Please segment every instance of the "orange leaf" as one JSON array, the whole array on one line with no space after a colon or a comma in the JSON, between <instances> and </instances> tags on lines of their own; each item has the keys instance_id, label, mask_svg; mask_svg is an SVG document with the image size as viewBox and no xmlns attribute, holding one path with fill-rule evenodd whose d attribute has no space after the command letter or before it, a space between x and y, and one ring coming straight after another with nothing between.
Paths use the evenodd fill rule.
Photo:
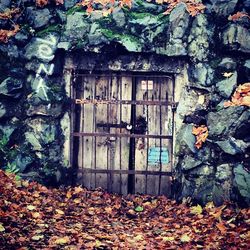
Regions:
<instances>
[{"instance_id":1,"label":"orange leaf","mask_svg":"<svg viewBox=\"0 0 250 250\"><path fill-rule=\"evenodd\" d=\"M206 126L202 125L198 127L196 126L194 126L192 130L192 135L193 133L196 137L196 141L195 145L197 149L199 149L203 146L202 145L206 140L208 136L208 128Z\"/></svg>"},{"instance_id":2,"label":"orange leaf","mask_svg":"<svg viewBox=\"0 0 250 250\"><path fill-rule=\"evenodd\" d=\"M43 7L47 5L48 4L48 0L36 0L36 5L39 7Z\"/></svg>"},{"instance_id":3,"label":"orange leaf","mask_svg":"<svg viewBox=\"0 0 250 250\"><path fill-rule=\"evenodd\" d=\"M235 106L246 106L250 107L250 82L249 82L238 86L233 95L231 99L231 103L230 101L224 103L224 107Z\"/></svg>"},{"instance_id":4,"label":"orange leaf","mask_svg":"<svg viewBox=\"0 0 250 250\"><path fill-rule=\"evenodd\" d=\"M221 223L217 223L216 226L220 231L223 235L224 234L227 232L227 228L225 226L223 222L219 222Z\"/></svg>"},{"instance_id":5,"label":"orange leaf","mask_svg":"<svg viewBox=\"0 0 250 250\"><path fill-rule=\"evenodd\" d=\"M14 36L20 29L19 25L15 25L14 28L14 30L6 30L0 29L0 42L2 42L7 43L9 38L12 36Z\"/></svg>"},{"instance_id":6,"label":"orange leaf","mask_svg":"<svg viewBox=\"0 0 250 250\"><path fill-rule=\"evenodd\" d=\"M231 15L228 17L228 20L232 21L236 21L241 18L243 17L247 17L250 18L250 16L246 13L240 12L235 13L237 14Z\"/></svg>"}]
</instances>

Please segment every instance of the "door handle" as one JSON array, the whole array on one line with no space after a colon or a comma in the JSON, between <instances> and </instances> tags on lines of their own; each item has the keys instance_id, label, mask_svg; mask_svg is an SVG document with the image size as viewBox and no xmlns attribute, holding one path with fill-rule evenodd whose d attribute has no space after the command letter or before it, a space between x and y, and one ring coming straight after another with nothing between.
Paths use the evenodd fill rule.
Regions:
<instances>
[{"instance_id":1,"label":"door handle","mask_svg":"<svg viewBox=\"0 0 250 250\"><path fill-rule=\"evenodd\" d=\"M97 123L96 125L97 127L108 128L108 129L113 128L124 128L130 131L133 128L132 125L125 122L121 122L120 124L104 123Z\"/></svg>"}]
</instances>

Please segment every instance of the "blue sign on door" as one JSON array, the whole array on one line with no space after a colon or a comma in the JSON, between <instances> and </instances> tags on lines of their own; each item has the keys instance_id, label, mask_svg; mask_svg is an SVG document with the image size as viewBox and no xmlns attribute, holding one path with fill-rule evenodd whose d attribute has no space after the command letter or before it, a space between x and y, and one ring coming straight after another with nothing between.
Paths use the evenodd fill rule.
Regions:
<instances>
[{"instance_id":1,"label":"blue sign on door","mask_svg":"<svg viewBox=\"0 0 250 250\"><path fill-rule=\"evenodd\" d=\"M157 165L161 163L161 164L165 164L169 163L169 153L167 148L165 147L150 147L148 153L148 164L151 165Z\"/></svg>"}]
</instances>

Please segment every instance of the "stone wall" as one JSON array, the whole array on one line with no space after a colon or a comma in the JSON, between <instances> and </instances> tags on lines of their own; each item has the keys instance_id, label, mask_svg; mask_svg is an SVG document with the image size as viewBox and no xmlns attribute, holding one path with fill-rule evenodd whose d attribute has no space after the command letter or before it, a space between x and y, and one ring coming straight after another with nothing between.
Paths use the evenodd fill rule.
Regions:
<instances>
[{"instance_id":1,"label":"stone wall","mask_svg":"<svg viewBox=\"0 0 250 250\"><path fill-rule=\"evenodd\" d=\"M70 104L68 85L70 81L72 66L68 67L64 60L76 53L81 60L74 65L83 65L88 54L88 68L101 69L100 57L109 57L112 63L107 65L107 70L118 70L124 69L174 73L179 84L179 103L176 113L176 125L174 182L175 198L181 200L186 196L203 203L211 200L220 205L224 200L235 200L242 204L250 205L250 138L249 134L250 124L250 109L244 106L224 108L223 103L228 100L238 85L250 81L250 20L247 16L231 22L228 17L238 11L249 12L250 6L247 0L234 0L226 1L218 0L202 1L206 6L205 12L194 17L189 16L184 3L180 3L169 15L163 16L164 6L138 0L134 2L131 10L117 8L110 16L104 17L98 12L88 16L82 7L76 6L77 0L65 0L63 6L49 5L43 8L36 7L34 0L21 0L15 1L3 0L0 4L0 11L19 6L21 13L10 20L0 19L0 29L11 29L13 22L20 24L21 30L5 44L0 42L0 167L19 171L21 176L41 181L50 185L65 183L70 173L69 152L68 145L70 120L69 116ZM202 148L198 150L194 147L195 139L191 129L194 124L208 126L209 136ZM155 65L154 60L149 60L152 56L159 59L159 66ZM225 72L232 73L230 77L224 77Z\"/></svg>"}]
</instances>

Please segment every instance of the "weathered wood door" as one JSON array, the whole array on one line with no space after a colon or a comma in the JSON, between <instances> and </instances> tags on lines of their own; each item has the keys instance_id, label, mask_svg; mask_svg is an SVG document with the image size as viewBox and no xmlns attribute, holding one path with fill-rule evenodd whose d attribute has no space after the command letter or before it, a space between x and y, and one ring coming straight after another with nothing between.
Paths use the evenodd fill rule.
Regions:
<instances>
[{"instance_id":1,"label":"weathered wood door","mask_svg":"<svg viewBox=\"0 0 250 250\"><path fill-rule=\"evenodd\" d=\"M73 98L75 103L74 114L74 130L72 134L74 139L73 148L73 163L78 172L77 177L77 183L82 184L88 188L94 188L101 187L111 192L126 194L129 192L134 193L144 193L156 195L163 194L170 195L170 189L171 170L172 162L172 150L173 116L172 108L173 100L173 81L171 77L167 76L111 74L86 75L78 74L74 83L73 90Z\"/></svg>"}]
</instances>

